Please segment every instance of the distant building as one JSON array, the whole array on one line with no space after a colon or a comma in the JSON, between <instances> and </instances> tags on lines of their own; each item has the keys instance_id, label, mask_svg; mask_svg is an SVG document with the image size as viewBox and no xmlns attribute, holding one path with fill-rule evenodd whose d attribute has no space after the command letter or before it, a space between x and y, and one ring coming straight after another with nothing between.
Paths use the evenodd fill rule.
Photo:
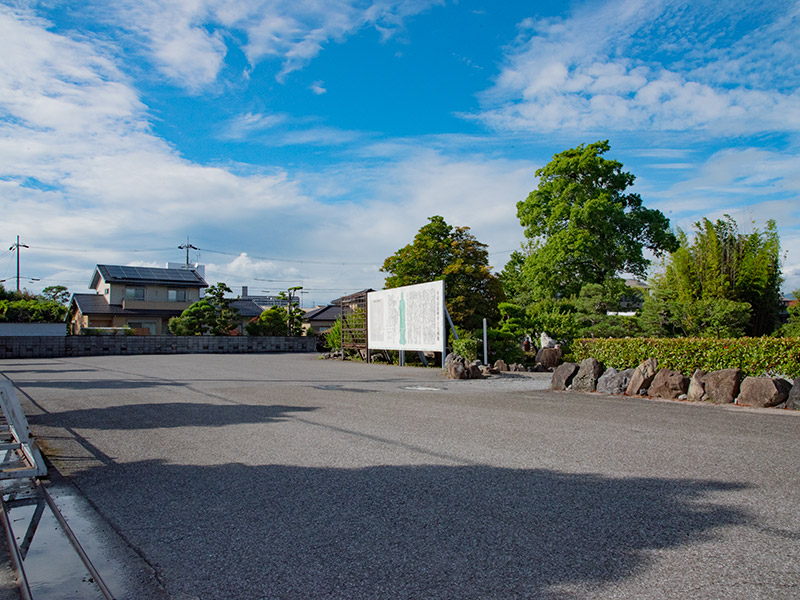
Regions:
<instances>
[{"instance_id":1,"label":"distant building","mask_svg":"<svg viewBox=\"0 0 800 600\"><path fill-rule=\"evenodd\" d=\"M261 307L262 311L274 306L288 306L288 299L273 295L249 295L248 291L248 286L242 286L240 300L246 300L251 301L260 307Z\"/></svg>"},{"instance_id":2,"label":"distant building","mask_svg":"<svg viewBox=\"0 0 800 600\"><path fill-rule=\"evenodd\" d=\"M83 328L110 327L128 327L154 335L169 334L167 323L171 317L180 315L183 311L201 298L201 291L209 286L197 270L190 268L159 268L107 265L97 265L89 287L96 292L92 294L73 294L68 310L67 320L72 334L79 334Z\"/></svg>"}]
</instances>

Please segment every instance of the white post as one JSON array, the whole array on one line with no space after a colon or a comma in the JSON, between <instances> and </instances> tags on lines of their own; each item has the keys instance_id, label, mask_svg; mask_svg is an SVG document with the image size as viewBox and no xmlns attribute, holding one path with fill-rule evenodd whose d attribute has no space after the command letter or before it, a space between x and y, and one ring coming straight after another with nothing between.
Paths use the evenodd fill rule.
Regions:
<instances>
[{"instance_id":1,"label":"white post","mask_svg":"<svg viewBox=\"0 0 800 600\"><path fill-rule=\"evenodd\" d=\"M487 322L486 318L483 318L483 343L484 365L488 365L488 355L487 334Z\"/></svg>"}]
</instances>

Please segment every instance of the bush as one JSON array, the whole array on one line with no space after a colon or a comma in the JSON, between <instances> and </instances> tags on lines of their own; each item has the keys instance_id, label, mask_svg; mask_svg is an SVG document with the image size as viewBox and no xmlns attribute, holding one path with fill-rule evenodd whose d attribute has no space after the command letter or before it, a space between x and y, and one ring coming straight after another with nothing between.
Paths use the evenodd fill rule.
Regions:
<instances>
[{"instance_id":1,"label":"bush","mask_svg":"<svg viewBox=\"0 0 800 600\"><path fill-rule=\"evenodd\" d=\"M637 366L649 357L656 358L660 367L668 368L690 375L698 368L709 371L731 368L740 368L745 376L778 375L791 378L800 377L800 337L776 338L772 337L715 339L711 338L656 338L590 339L575 340L572 347L572 359L577 362L589 357L594 357L606 366L619 369Z\"/></svg>"},{"instance_id":2,"label":"bush","mask_svg":"<svg viewBox=\"0 0 800 600\"><path fill-rule=\"evenodd\" d=\"M326 331L323 335L327 346L330 350L335 351L341 350L342 342L341 344L342 326L341 318L338 318L332 327Z\"/></svg>"},{"instance_id":3,"label":"bush","mask_svg":"<svg viewBox=\"0 0 800 600\"><path fill-rule=\"evenodd\" d=\"M469 337L464 337L452 341L452 347L454 353L463 357L469 361L473 361L477 359L478 351L478 342L476 339Z\"/></svg>"}]
</instances>

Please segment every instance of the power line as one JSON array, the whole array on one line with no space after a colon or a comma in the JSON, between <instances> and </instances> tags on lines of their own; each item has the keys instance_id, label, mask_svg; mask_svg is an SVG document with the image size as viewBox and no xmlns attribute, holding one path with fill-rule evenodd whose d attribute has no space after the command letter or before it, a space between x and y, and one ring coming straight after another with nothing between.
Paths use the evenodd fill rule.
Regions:
<instances>
[{"instance_id":1,"label":"power line","mask_svg":"<svg viewBox=\"0 0 800 600\"><path fill-rule=\"evenodd\" d=\"M354 262L332 261L323 261L296 259L287 259L271 257L265 257L247 254L248 257L253 259L279 262L302 263L306 264L329 265L363 266L374 266L376 262ZM199 251L231 256L241 256L242 252L238 253L228 252L215 250L204 248L200 248Z\"/></svg>"},{"instance_id":2,"label":"power line","mask_svg":"<svg viewBox=\"0 0 800 600\"><path fill-rule=\"evenodd\" d=\"M94 248L83 249L71 248L60 248L34 245L30 247L31 249L64 252L90 253L91 252L97 253L99 251ZM139 249L120 249L114 248L114 252L135 253L169 252L174 248Z\"/></svg>"}]
</instances>

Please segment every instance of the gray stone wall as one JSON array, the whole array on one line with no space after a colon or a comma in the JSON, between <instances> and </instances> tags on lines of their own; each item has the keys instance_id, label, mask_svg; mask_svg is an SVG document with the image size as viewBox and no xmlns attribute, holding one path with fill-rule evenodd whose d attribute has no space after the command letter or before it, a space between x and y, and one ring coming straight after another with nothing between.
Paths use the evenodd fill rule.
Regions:
<instances>
[{"instance_id":1,"label":"gray stone wall","mask_svg":"<svg viewBox=\"0 0 800 600\"><path fill-rule=\"evenodd\" d=\"M61 337L39 336L8 336L0 338L0 358L45 358L114 355L162 354L302 352L315 352L315 337L227 336L73 336Z\"/></svg>"}]
</instances>

